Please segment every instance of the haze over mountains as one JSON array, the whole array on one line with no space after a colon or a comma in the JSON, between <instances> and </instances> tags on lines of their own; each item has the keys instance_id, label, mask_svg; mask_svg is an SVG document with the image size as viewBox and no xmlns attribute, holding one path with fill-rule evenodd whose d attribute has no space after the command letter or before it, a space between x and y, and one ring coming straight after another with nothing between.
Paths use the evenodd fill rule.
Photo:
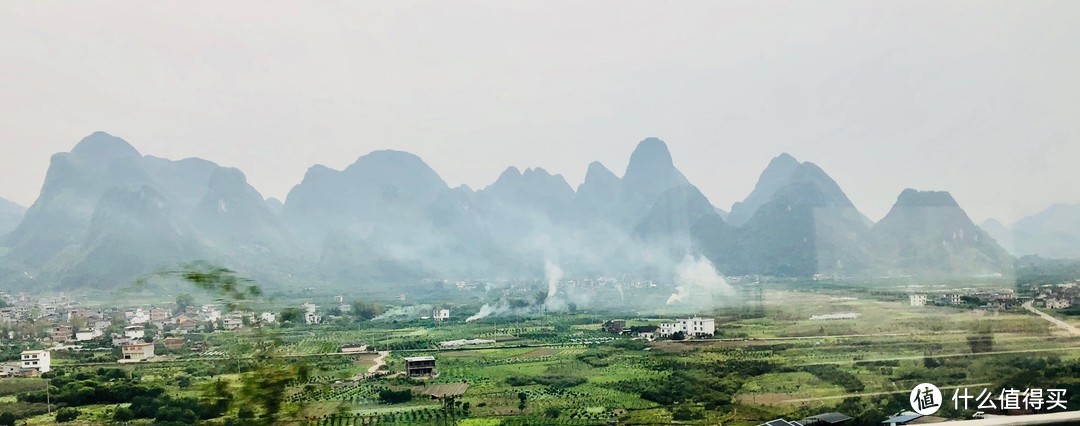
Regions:
<instances>
[{"instance_id":1,"label":"haze over mountains","mask_svg":"<svg viewBox=\"0 0 1080 426\"><path fill-rule=\"evenodd\" d=\"M21 206L6 199L0 198L0 235L3 235L15 228L21 220L26 211L25 207Z\"/></svg>"},{"instance_id":2,"label":"haze over mountains","mask_svg":"<svg viewBox=\"0 0 1080 426\"><path fill-rule=\"evenodd\" d=\"M670 280L675 266L688 255L704 255L724 274L758 274L788 276L977 275L1008 273L1013 260L989 235L974 224L948 193L905 190L884 220L874 224L855 208L836 181L817 165L783 154L771 160L753 191L728 213L714 206L675 166L664 141L651 137L638 143L621 178L597 161L589 165L585 180L575 191L562 176L540 168L508 168L485 188L451 187L417 155L398 151L377 151L362 156L342 171L314 165L283 201L264 199L245 179L243 172L200 159L169 160L143 155L121 138L98 132L83 139L69 152L54 155L38 199L23 215L20 208L0 202L0 241L0 285L7 287L34 285L58 288L114 288L179 263L202 260L222 263L264 282L287 286L334 285L355 287L416 281L425 278L486 278L541 277L546 263L557 264L571 276L624 276Z\"/></svg>"},{"instance_id":3,"label":"haze over mountains","mask_svg":"<svg viewBox=\"0 0 1080 426\"><path fill-rule=\"evenodd\" d=\"M1018 256L1034 254L1050 258L1080 258L1080 205L1056 204L1036 214L1021 219L1011 226L1007 226L993 219L988 220L980 225L998 241L1011 253Z\"/></svg>"}]
</instances>

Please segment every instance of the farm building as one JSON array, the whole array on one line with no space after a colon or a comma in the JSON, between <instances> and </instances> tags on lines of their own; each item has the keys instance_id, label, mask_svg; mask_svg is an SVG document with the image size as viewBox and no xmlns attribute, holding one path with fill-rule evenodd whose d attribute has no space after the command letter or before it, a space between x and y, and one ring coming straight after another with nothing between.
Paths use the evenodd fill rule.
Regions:
<instances>
[{"instance_id":1,"label":"farm building","mask_svg":"<svg viewBox=\"0 0 1080 426\"><path fill-rule=\"evenodd\" d=\"M178 337L169 337L164 339L164 345L167 349L172 350L177 350L183 348L184 344L186 343L184 338Z\"/></svg>"},{"instance_id":2,"label":"farm building","mask_svg":"<svg viewBox=\"0 0 1080 426\"><path fill-rule=\"evenodd\" d=\"M413 357L405 358L406 372L409 377L435 376L437 372L435 368L436 364L435 358L430 356L426 356L424 357Z\"/></svg>"},{"instance_id":3,"label":"farm building","mask_svg":"<svg viewBox=\"0 0 1080 426\"><path fill-rule=\"evenodd\" d=\"M605 322L604 327L605 331L609 333L616 334L621 334L626 328L626 320L612 320Z\"/></svg>"},{"instance_id":4,"label":"farm building","mask_svg":"<svg viewBox=\"0 0 1080 426\"><path fill-rule=\"evenodd\" d=\"M133 343L131 344L125 344L121 346L122 357L119 361L120 363L139 362L152 358L154 355L154 343Z\"/></svg>"},{"instance_id":5,"label":"farm building","mask_svg":"<svg viewBox=\"0 0 1080 426\"><path fill-rule=\"evenodd\" d=\"M449 320L450 316L450 309L435 309L432 316L435 321L442 321Z\"/></svg>"},{"instance_id":6,"label":"farm building","mask_svg":"<svg viewBox=\"0 0 1080 426\"><path fill-rule=\"evenodd\" d=\"M664 323L660 325L659 332L659 336L667 337L679 332L683 333L688 337L705 337L715 335L715 320L712 318L707 318L693 317L695 318L681 319L677 320L673 323Z\"/></svg>"},{"instance_id":7,"label":"farm building","mask_svg":"<svg viewBox=\"0 0 1080 426\"><path fill-rule=\"evenodd\" d=\"M816 425L829 425L848 424L852 423L853 418L844 414L836 412L825 413L819 414L805 418L799 421L799 423L805 426Z\"/></svg>"},{"instance_id":8,"label":"farm building","mask_svg":"<svg viewBox=\"0 0 1080 426\"><path fill-rule=\"evenodd\" d=\"M27 370L35 370L41 373L44 373L50 371L51 365L51 358L49 350L29 350L21 352L21 361L22 369Z\"/></svg>"}]
</instances>

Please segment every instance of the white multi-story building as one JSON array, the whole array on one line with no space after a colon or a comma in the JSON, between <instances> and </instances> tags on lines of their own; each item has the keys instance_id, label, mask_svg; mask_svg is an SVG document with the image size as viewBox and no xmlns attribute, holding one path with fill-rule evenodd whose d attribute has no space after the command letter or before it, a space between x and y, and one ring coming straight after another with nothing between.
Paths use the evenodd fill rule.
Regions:
<instances>
[{"instance_id":1,"label":"white multi-story building","mask_svg":"<svg viewBox=\"0 0 1080 426\"><path fill-rule=\"evenodd\" d=\"M695 318L681 319L677 320L673 323L664 323L660 325L659 332L659 336L668 337L678 332L682 332L688 337L700 337L711 336L715 334L715 319L711 318L707 318L693 317Z\"/></svg>"},{"instance_id":2,"label":"white multi-story building","mask_svg":"<svg viewBox=\"0 0 1080 426\"><path fill-rule=\"evenodd\" d=\"M244 313L231 313L224 316L222 320L222 325L225 330L234 330L242 327L243 323Z\"/></svg>"},{"instance_id":3,"label":"white multi-story building","mask_svg":"<svg viewBox=\"0 0 1080 426\"><path fill-rule=\"evenodd\" d=\"M21 365L23 369L34 369L41 373L44 373L49 371L51 367L51 358L49 350L32 350L21 352Z\"/></svg>"},{"instance_id":4,"label":"white multi-story building","mask_svg":"<svg viewBox=\"0 0 1080 426\"><path fill-rule=\"evenodd\" d=\"M927 297L925 294L911 294L909 297L910 302L910 306L917 307L921 307L926 305Z\"/></svg>"},{"instance_id":5,"label":"white multi-story building","mask_svg":"<svg viewBox=\"0 0 1080 426\"><path fill-rule=\"evenodd\" d=\"M436 321L442 321L450 319L450 309L435 309L433 312L433 319Z\"/></svg>"},{"instance_id":6,"label":"white multi-story building","mask_svg":"<svg viewBox=\"0 0 1080 426\"><path fill-rule=\"evenodd\" d=\"M125 327L124 336L129 339L133 340L142 339L145 337L145 327L141 325L133 325Z\"/></svg>"}]
</instances>

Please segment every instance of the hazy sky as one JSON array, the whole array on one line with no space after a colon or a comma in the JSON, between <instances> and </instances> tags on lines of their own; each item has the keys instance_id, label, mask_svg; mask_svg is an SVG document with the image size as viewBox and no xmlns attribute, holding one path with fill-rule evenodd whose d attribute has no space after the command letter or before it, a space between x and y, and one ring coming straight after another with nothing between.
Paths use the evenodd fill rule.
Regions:
<instances>
[{"instance_id":1,"label":"hazy sky","mask_svg":"<svg viewBox=\"0 0 1080 426\"><path fill-rule=\"evenodd\" d=\"M949 190L978 222L991 216L1008 222L1057 202L1080 202L1080 2L991 1L956 2L571 2L567 1L411 2L0 2L0 196L27 205L34 201L53 152L67 151L81 138L98 129L125 138L143 153L175 159L196 156L241 169L264 195L282 198L316 162L340 169L371 150L389 148L418 153L452 185L485 186L507 166L540 166L563 175L576 187L591 160L600 160L620 176L637 141L652 135L668 142L677 166L720 208L746 197L768 159L784 151L822 166L870 218L880 219L904 187Z\"/></svg>"}]
</instances>

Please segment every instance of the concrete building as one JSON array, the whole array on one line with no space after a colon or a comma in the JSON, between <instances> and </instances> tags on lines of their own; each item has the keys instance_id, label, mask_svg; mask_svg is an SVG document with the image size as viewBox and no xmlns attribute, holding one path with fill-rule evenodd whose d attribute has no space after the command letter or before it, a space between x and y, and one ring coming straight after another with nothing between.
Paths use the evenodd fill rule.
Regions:
<instances>
[{"instance_id":1,"label":"concrete building","mask_svg":"<svg viewBox=\"0 0 1080 426\"><path fill-rule=\"evenodd\" d=\"M175 350L182 349L186 342L184 338L178 337L169 337L165 338L163 343L166 348L170 350Z\"/></svg>"},{"instance_id":2,"label":"concrete building","mask_svg":"<svg viewBox=\"0 0 1080 426\"><path fill-rule=\"evenodd\" d=\"M125 327L124 336L131 340L137 340L145 338L145 327L141 325L133 325Z\"/></svg>"},{"instance_id":3,"label":"concrete building","mask_svg":"<svg viewBox=\"0 0 1080 426\"><path fill-rule=\"evenodd\" d=\"M33 350L21 352L21 367L25 370L35 370L40 373L44 373L50 371L51 367L51 353L47 350Z\"/></svg>"},{"instance_id":4,"label":"concrete building","mask_svg":"<svg viewBox=\"0 0 1080 426\"><path fill-rule=\"evenodd\" d=\"M85 341L89 341L102 336L103 334L100 330L94 329L93 330L81 331L75 333L75 340L81 342Z\"/></svg>"},{"instance_id":5,"label":"concrete building","mask_svg":"<svg viewBox=\"0 0 1080 426\"><path fill-rule=\"evenodd\" d=\"M152 308L149 313L149 318L150 322L159 323L163 323L167 321L170 317L170 313L167 309L161 308Z\"/></svg>"},{"instance_id":6,"label":"concrete building","mask_svg":"<svg viewBox=\"0 0 1080 426\"><path fill-rule=\"evenodd\" d=\"M130 344L125 344L121 346L122 357L119 361L120 363L139 362L153 358L154 354L154 343L134 343Z\"/></svg>"},{"instance_id":7,"label":"concrete building","mask_svg":"<svg viewBox=\"0 0 1080 426\"><path fill-rule=\"evenodd\" d=\"M604 323L603 327L606 332L614 334L621 334L626 328L626 320L611 320Z\"/></svg>"},{"instance_id":8,"label":"concrete building","mask_svg":"<svg viewBox=\"0 0 1080 426\"><path fill-rule=\"evenodd\" d=\"M695 318L681 319L677 320L673 323L664 323L660 325L659 334L663 337L669 337L678 332L684 333L686 337L712 337L715 333L715 320L712 318L693 317Z\"/></svg>"},{"instance_id":9,"label":"concrete building","mask_svg":"<svg viewBox=\"0 0 1080 426\"><path fill-rule=\"evenodd\" d=\"M450 319L450 309L435 309L432 316L435 321L442 321Z\"/></svg>"},{"instance_id":10,"label":"concrete building","mask_svg":"<svg viewBox=\"0 0 1080 426\"><path fill-rule=\"evenodd\" d=\"M243 327L243 314L239 313L231 313L223 317L222 322L224 330L234 330Z\"/></svg>"},{"instance_id":11,"label":"concrete building","mask_svg":"<svg viewBox=\"0 0 1080 426\"><path fill-rule=\"evenodd\" d=\"M958 293L953 293L949 294L945 294L942 299L945 304L958 305L962 303L962 295Z\"/></svg>"},{"instance_id":12,"label":"concrete building","mask_svg":"<svg viewBox=\"0 0 1080 426\"><path fill-rule=\"evenodd\" d=\"M262 312L259 317L259 322L263 324L272 324L277 322L277 315L272 312Z\"/></svg>"},{"instance_id":13,"label":"concrete building","mask_svg":"<svg viewBox=\"0 0 1080 426\"><path fill-rule=\"evenodd\" d=\"M70 326L61 325L52 327L50 332L50 336L54 342L64 342L72 340L73 332L73 328Z\"/></svg>"},{"instance_id":14,"label":"concrete building","mask_svg":"<svg viewBox=\"0 0 1080 426\"><path fill-rule=\"evenodd\" d=\"M426 356L424 357L413 357L405 358L406 372L409 377L435 376L437 374L435 357Z\"/></svg>"},{"instance_id":15,"label":"concrete building","mask_svg":"<svg viewBox=\"0 0 1080 426\"><path fill-rule=\"evenodd\" d=\"M909 296L910 306L915 307L921 307L926 305L927 300L927 296L924 294L912 294Z\"/></svg>"},{"instance_id":16,"label":"concrete building","mask_svg":"<svg viewBox=\"0 0 1080 426\"><path fill-rule=\"evenodd\" d=\"M341 353L363 353L367 351L368 347L369 346L361 344L353 344L343 345L341 349Z\"/></svg>"}]
</instances>

